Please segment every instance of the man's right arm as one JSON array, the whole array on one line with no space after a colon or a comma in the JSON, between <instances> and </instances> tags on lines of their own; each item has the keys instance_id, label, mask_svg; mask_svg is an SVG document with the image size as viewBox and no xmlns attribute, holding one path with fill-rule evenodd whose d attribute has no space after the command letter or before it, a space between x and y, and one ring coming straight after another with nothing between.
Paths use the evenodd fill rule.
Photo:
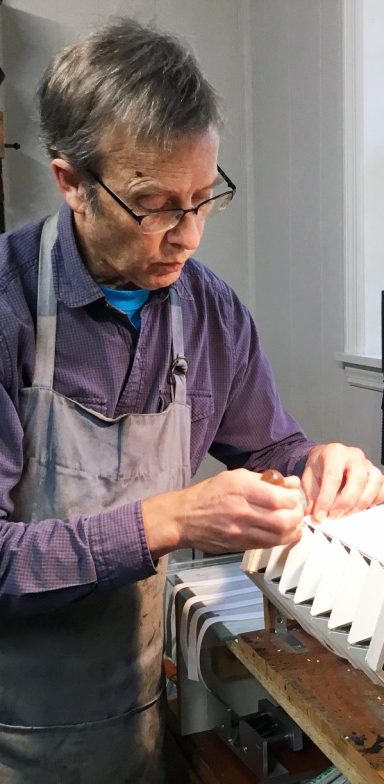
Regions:
<instances>
[{"instance_id":1,"label":"man's right arm","mask_svg":"<svg viewBox=\"0 0 384 784\"><path fill-rule=\"evenodd\" d=\"M162 555L182 547L196 547L213 552L233 551L258 546L267 546L297 537L302 518L299 494L293 477L293 489L273 488L260 481L260 477L244 469L222 473L212 479L182 490L163 494L90 515L79 513L64 520L53 518L30 523L13 520L12 491L21 479L23 467L23 432L16 409L4 386L0 386L0 559L0 611L13 613L40 612L68 603L89 593L96 587L110 589L141 580L155 573L154 561Z\"/></svg>"},{"instance_id":2,"label":"man's right arm","mask_svg":"<svg viewBox=\"0 0 384 784\"><path fill-rule=\"evenodd\" d=\"M294 476L286 478L282 487L262 482L260 474L241 468L231 471L226 471L183 490L163 494L145 499L142 503L143 516L148 546L154 560L167 552L180 548L197 548L212 554L272 547L279 544L293 543L299 539L303 520L302 497L299 478Z\"/></svg>"}]
</instances>

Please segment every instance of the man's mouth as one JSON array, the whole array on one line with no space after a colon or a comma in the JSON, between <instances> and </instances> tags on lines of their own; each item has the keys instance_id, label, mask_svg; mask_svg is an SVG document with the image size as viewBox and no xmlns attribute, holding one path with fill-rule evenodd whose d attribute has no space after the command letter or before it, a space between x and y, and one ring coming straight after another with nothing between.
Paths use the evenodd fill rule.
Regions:
<instances>
[{"instance_id":1,"label":"man's mouth","mask_svg":"<svg viewBox=\"0 0 384 784\"><path fill-rule=\"evenodd\" d=\"M180 262L174 261L173 262L158 262L153 265L156 270L164 274L170 272L175 272L181 270L185 262L178 261Z\"/></svg>"}]
</instances>

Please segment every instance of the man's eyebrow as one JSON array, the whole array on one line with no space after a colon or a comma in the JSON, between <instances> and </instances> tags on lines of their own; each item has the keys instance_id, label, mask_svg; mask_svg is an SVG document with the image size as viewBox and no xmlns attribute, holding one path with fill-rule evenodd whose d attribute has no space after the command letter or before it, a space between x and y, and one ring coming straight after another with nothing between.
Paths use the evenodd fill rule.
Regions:
<instances>
[{"instance_id":1,"label":"man's eyebrow","mask_svg":"<svg viewBox=\"0 0 384 784\"><path fill-rule=\"evenodd\" d=\"M149 182L131 181L131 184L127 183L126 187L136 193L155 192L173 195L178 195L177 191L174 190L165 186L160 182L156 181ZM211 189L215 186L223 183L223 177L218 173L215 178L214 181L198 189L202 191Z\"/></svg>"}]
</instances>

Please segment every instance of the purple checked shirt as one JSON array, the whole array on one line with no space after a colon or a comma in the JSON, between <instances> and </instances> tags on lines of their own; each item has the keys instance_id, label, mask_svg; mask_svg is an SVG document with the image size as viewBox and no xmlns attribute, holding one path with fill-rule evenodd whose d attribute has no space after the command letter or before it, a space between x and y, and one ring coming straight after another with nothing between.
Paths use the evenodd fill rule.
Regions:
<instances>
[{"instance_id":1,"label":"purple checked shirt","mask_svg":"<svg viewBox=\"0 0 384 784\"><path fill-rule=\"evenodd\" d=\"M155 570L146 542L140 501L86 517L81 511L66 520L47 519L31 524L13 521L12 490L20 480L23 466L22 430L18 414L19 389L31 385L34 367L38 255L42 224L42 220L1 236L0 243L0 606L12 612L34 612L73 600L98 587L117 586L149 577ZM185 350L188 363L187 386L192 415L191 466L194 474L208 451L230 468L244 466L261 471L272 466L285 474L302 472L311 445L293 418L282 407L267 358L261 349L251 315L228 286L200 263L190 258L175 286L182 304ZM54 390L110 418L126 413L157 413L170 403L168 376L171 359L170 323L166 289L153 292L141 312L141 329L139 335L126 318L111 307L82 262L73 234L71 210L63 205L59 216L58 238L53 253L54 284L58 305Z\"/></svg>"}]
</instances>

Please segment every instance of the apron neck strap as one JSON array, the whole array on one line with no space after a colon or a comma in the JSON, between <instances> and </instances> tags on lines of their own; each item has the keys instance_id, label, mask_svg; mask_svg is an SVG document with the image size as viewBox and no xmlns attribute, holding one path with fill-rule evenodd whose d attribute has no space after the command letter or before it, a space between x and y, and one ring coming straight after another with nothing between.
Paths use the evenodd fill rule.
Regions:
<instances>
[{"instance_id":1,"label":"apron neck strap","mask_svg":"<svg viewBox=\"0 0 384 784\"><path fill-rule=\"evenodd\" d=\"M32 385L52 389L53 381L55 358L56 331L57 313L57 303L54 289L51 257L53 246L57 237L57 231L58 213L53 216L48 217L44 223L40 243L38 277L37 313L36 334L36 356L34 374Z\"/></svg>"},{"instance_id":2,"label":"apron neck strap","mask_svg":"<svg viewBox=\"0 0 384 784\"><path fill-rule=\"evenodd\" d=\"M32 385L52 389L54 372L57 316L57 303L53 283L52 264L51 255L57 236L58 213L46 219L43 227L40 244L38 279L36 340L36 355L34 375ZM170 381L174 402L186 404L186 375L188 366L184 353L183 325L180 299L175 289L171 287L170 294L171 328L172 338L172 362L170 370Z\"/></svg>"},{"instance_id":3,"label":"apron neck strap","mask_svg":"<svg viewBox=\"0 0 384 784\"><path fill-rule=\"evenodd\" d=\"M184 343L181 304L178 294L174 288L170 288L170 295L171 326L172 336L172 362L170 370L169 378L171 386L172 398L174 402L186 404L186 377L188 366L187 360L184 355Z\"/></svg>"}]
</instances>

